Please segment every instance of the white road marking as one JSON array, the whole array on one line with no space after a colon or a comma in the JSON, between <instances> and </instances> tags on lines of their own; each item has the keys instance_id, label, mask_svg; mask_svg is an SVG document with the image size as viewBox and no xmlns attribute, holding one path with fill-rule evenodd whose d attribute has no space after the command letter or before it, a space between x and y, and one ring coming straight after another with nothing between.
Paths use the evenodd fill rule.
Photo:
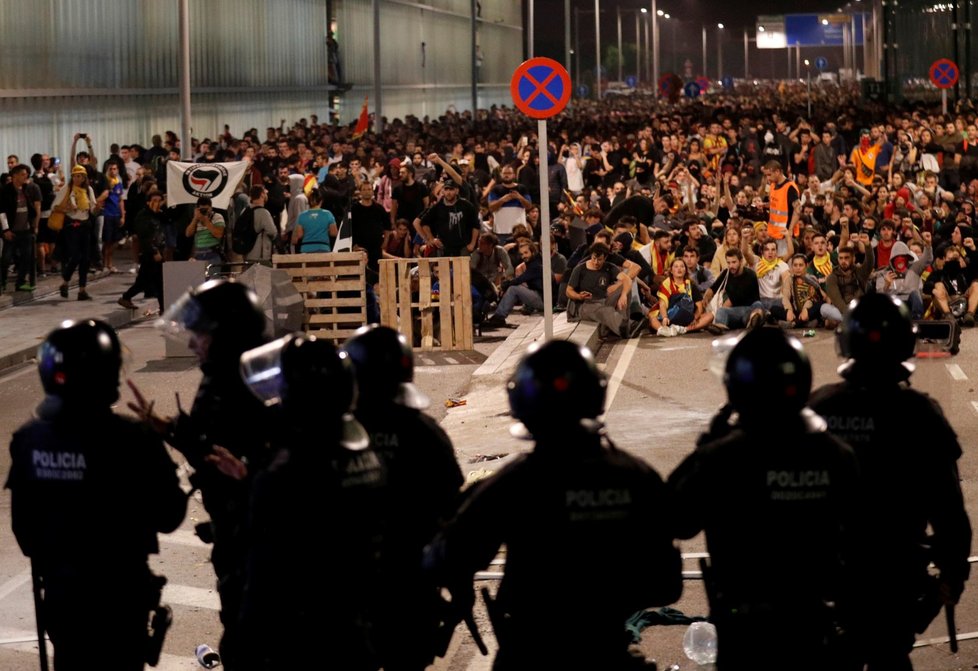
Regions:
<instances>
[{"instance_id":1,"label":"white road marking","mask_svg":"<svg viewBox=\"0 0 978 671\"><path fill-rule=\"evenodd\" d=\"M614 399L620 387L624 377L638 348L640 338L633 338L628 340L623 352L614 369L610 377L605 406L606 411L611 407Z\"/></svg>"},{"instance_id":2,"label":"white road marking","mask_svg":"<svg viewBox=\"0 0 978 671\"><path fill-rule=\"evenodd\" d=\"M0 586L0 600L2 600L23 586L31 581L31 573L29 569L14 576Z\"/></svg>"},{"instance_id":3,"label":"white road marking","mask_svg":"<svg viewBox=\"0 0 978 671\"><path fill-rule=\"evenodd\" d=\"M961 381L962 380L968 380L967 376L958 364L945 364L946 367L951 377L955 380Z\"/></svg>"},{"instance_id":4,"label":"white road marking","mask_svg":"<svg viewBox=\"0 0 978 671\"><path fill-rule=\"evenodd\" d=\"M168 584L164 588L162 602L169 605L177 605L214 610L220 610L219 596L216 589L205 589L182 585Z\"/></svg>"},{"instance_id":5,"label":"white road marking","mask_svg":"<svg viewBox=\"0 0 978 671\"><path fill-rule=\"evenodd\" d=\"M158 537L161 544L168 544L204 548L209 547L192 531L179 529L169 534L160 534Z\"/></svg>"},{"instance_id":6,"label":"white road marking","mask_svg":"<svg viewBox=\"0 0 978 671\"><path fill-rule=\"evenodd\" d=\"M972 401L971 403L976 412L978 412L978 401Z\"/></svg>"}]
</instances>

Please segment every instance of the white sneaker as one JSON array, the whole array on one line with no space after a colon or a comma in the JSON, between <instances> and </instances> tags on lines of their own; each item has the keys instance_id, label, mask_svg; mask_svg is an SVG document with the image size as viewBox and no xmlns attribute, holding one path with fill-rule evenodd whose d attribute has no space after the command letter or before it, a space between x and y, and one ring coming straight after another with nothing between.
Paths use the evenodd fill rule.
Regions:
<instances>
[{"instance_id":1,"label":"white sneaker","mask_svg":"<svg viewBox=\"0 0 978 671\"><path fill-rule=\"evenodd\" d=\"M677 325L673 325L672 328L675 331L675 335L682 335L686 334L687 330L687 328L683 326Z\"/></svg>"},{"instance_id":2,"label":"white sneaker","mask_svg":"<svg viewBox=\"0 0 978 671\"><path fill-rule=\"evenodd\" d=\"M678 335L675 331L673 326L661 326L657 331L657 336L668 337L672 337Z\"/></svg>"}]
</instances>

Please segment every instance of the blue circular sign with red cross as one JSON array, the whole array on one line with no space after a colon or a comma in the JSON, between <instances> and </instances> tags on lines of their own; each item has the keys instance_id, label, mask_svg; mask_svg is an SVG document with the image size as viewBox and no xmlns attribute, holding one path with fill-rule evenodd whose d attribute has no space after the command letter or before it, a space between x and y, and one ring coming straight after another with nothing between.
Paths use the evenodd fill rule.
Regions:
<instances>
[{"instance_id":1,"label":"blue circular sign with red cross","mask_svg":"<svg viewBox=\"0 0 978 671\"><path fill-rule=\"evenodd\" d=\"M946 89L953 87L958 82L960 74L957 64L945 57L934 62L931 66L929 72L930 80L937 88Z\"/></svg>"},{"instance_id":2,"label":"blue circular sign with red cross","mask_svg":"<svg viewBox=\"0 0 978 671\"><path fill-rule=\"evenodd\" d=\"M555 60L542 57L528 59L516 69L511 80L511 96L517 108L529 117L536 119L544 119L554 116L564 110L572 92L570 77L565 68Z\"/></svg>"},{"instance_id":3,"label":"blue circular sign with red cross","mask_svg":"<svg viewBox=\"0 0 978 671\"><path fill-rule=\"evenodd\" d=\"M710 81L708 77L702 75L697 77L695 81L698 86L699 86L701 93L706 93L710 86Z\"/></svg>"},{"instance_id":4,"label":"blue circular sign with red cross","mask_svg":"<svg viewBox=\"0 0 978 671\"><path fill-rule=\"evenodd\" d=\"M658 82L658 86L660 93L664 96L668 96L670 93L672 85L672 79L673 75L670 73L666 73L659 78Z\"/></svg>"}]
</instances>

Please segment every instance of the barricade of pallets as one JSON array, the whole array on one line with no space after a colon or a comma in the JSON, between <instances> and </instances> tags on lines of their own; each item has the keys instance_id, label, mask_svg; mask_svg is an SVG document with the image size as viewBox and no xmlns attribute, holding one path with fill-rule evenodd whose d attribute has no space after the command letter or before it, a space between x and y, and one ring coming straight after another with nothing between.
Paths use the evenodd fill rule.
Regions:
<instances>
[{"instance_id":1,"label":"barricade of pallets","mask_svg":"<svg viewBox=\"0 0 978 671\"><path fill-rule=\"evenodd\" d=\"M351 336L357 329L367 323L366 292L366 255L363 251L351 252L274 255L272 261L275 268L285 270L290 276L295 287L303 297L305 312L304 329L306 333L331 340L338 345Z\"/></svg>"},{"instance_id":2,"label":"barricade of pallets","mask_svg":"<svg viewBox=\"0 0 978 671\"><path fill-rule=\"evenodd\" d=\"M380 286L379 297L382 324L399 330L414 348L426 351L437 350L453 351L472 350L474 332L470 272L470 261L468 257L440 257L434 258L386 259L380 260Z\"/></svg>"}]
</instances>

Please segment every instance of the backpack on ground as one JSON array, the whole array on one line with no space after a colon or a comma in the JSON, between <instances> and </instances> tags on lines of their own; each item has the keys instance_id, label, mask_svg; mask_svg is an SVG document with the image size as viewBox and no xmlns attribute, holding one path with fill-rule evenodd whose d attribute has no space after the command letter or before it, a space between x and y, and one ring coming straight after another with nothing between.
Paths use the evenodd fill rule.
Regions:
<instances>
[{"instance_id":1,"label":"backpack on ground","mask_svg":"<svg viewBox=\"0 0 978 671\"><path fill-rule=\"evenodd\" d=\"M251 252L258 238L258 234L255 228L254 208L249 207L239 216L234 224L231 239L231 248L234 253L242 255L246 255Z\"/></svg>"}]
</instances>

